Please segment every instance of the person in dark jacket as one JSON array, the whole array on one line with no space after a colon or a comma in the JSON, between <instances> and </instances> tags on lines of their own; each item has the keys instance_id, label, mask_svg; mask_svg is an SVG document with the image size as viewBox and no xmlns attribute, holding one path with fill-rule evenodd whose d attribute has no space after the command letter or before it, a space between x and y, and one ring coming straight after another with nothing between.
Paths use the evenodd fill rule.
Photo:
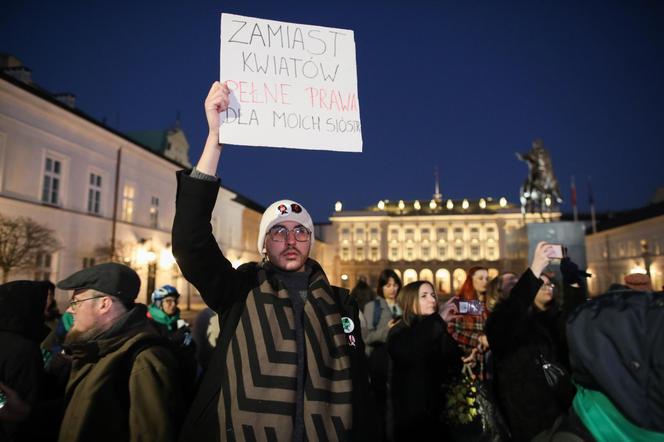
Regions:
<instances>
[{"instance_id":1,"label":"person in dark jacket","mask_svg":"<svg viewBox=\"0 0 664 442\"><path fill-rule=\"evenodd\" d=\"M49 334L49 329L44 323L44 313L49 286L47 282L13 281L0 286L0 382L12 390L5 392L5 396L13 397L17 395L22 404L33 407L42 399L44 379L44 371L40 343ZM3 415L0 407L0 440L31 440L35 435L30 415L21 413L20 417L7 416L7 409Z\"/></svg>"},{"instance_id":2,"label":"person in dark jacket","mask_svg":"<svg viewBox=\"0 0 664 442\"><path fill-rule=\"evenodd\" d=\"M443 384L449 381L450 375L460 372L461 365L461 352L456 342L448 333L446 324L437 312L437 296L431 283L424 281L417 281L407 285L402 289L399 300L404 316L389 332L387 346L392 362L390 377L390 385L395 441L445 440L447 432L442 417L444 402Z\"/></svg>"},{"instance_id":3,"label":"person in dark jacket","mask_svg":"<svg viewBox=\"0 0 664 442\"><path fill-rule=\"evenodd\" d=\"M570 405L574 394L574 389L569 376L569 364L564 329L565 320L569 312L585 300L585 293L577 266L566 258L560 263L566 285L563 291L565 298L561 309L554 301L554 286L550 277L543 273L551 261L553 250L550 244L542 242L536 246L531 266L522 275L508 298L498 303L487 322L487 336L492 350L494 369L494 392L515 441L529 441L540 432L548 429L559 415L565 412Z\"/></svg>"},{"instance_id":4,"label":"person in dark jacket","mask_svg":"<svg viewBox=\"0 0 664 442\"><path fill-rule=\"evenodd\" d=\"M314 240L313 222L303 206L293 200L280 200L269 206L262 216L257 243L258 250L264 257L263 262L245 264L235 269L221 251L212 233L210 222L220 182L215 176L222 147L219 143L220 113L228 107L228 87L215 81L205 102L209 133L202 156L193 172L179 172L173 236L173 252L184 275L199 291L208 306L220 315L221 330L216 349L183 428L181 440L281 440L285 441L322 440L373 440L369 431L368 380L357 304L347 291L331 286L320 265L309 257Z\"/></svg>"},{"instance_id":5,"label":"person in dark jacket","mask_svg":"<svg viewBox=\"0 0 664 442\"><path fill-rule=\"evenodd\" d=\"M84 269L59 282L57 288L73 291L70 307L74 315L73 327L66 336L64 348L72 357L71 372L65 395L65 409L59 437L60 442L109 441L132 441L147 440L176 441L182 402L181 380L177 361L163 338L157 334L147 318L145 305L133 303L140 289L140 280L134 269L115 263L106 263Z\"/></svg>"}]
</instances>

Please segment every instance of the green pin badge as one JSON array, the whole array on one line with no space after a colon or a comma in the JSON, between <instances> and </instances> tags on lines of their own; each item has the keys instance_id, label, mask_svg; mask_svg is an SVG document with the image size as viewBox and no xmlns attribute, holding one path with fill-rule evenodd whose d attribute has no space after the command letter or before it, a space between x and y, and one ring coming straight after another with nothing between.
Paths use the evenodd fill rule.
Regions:
<instances>
[{"instance_id":1,"label":"green pin badge","mask_svg":"<svg viewBox=\"0 0 664 442\"><path fill-rule=\"evenodd\" d=\"M342 317L341 320L342 326L345 333L351 333L354 329L354 323L350 318L346 317Z\"/></svg>"}]
</instances>

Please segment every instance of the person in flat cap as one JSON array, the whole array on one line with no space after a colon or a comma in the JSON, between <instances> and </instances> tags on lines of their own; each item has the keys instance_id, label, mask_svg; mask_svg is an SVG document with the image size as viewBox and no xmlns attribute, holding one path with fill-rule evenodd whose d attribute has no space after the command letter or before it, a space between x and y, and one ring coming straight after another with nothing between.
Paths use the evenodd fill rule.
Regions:
<instances>
[{"instance_id":1,"label":"person in flat cap","mask_svg":"<svg viewBox=\"0 0 664 442\"><path fill-rule=\"evenodd\" d=\"M105 263L78 271L58 283L57 288L73 291L70 304L74 317L74 323L65 339L64 349L72 356L72 368L65 396L65 410L59 436L59 441L122 441L149 440L169 441L177 439L177 417L180 412L181 398L178 364L170 349L146 318L147 310L144 305L134 303L140 288L140 279L133 269L117 263Z\"/></svg>"},{"instance_id":2,"label":"person in flat cap","mask_svg":"<svg viewBox=\"0 0 664 442\"><path fill-rule=\"evenodd\" d=\"M292 441L315 440L374 440L370 430L374 420L368 394L368 378L357 303L346 290L331 285L319 263L310 257L314 241L314 223L303 205L291 199L282 199L270 205L263 213L258 234L257 250L263 257L262 262L245 264L235 269L220 249L209 224L219 188L219 179L215 176L222 147L219 143L220 112L225 111L229 103L229 88L215 81L204 104L209 131L203 153L195 169L177 173L178 186L173 234L173 252L185 278L196 287L209 307L219 314L221 330L216 348L184 425L180 440L275 440Z\"/></svg>"}]
</instances>

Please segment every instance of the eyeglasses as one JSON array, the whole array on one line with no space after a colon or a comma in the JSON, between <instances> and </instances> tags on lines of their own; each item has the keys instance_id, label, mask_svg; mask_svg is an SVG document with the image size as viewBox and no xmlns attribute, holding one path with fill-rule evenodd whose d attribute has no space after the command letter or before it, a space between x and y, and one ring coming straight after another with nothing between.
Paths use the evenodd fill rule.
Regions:
<instances>
[{"instance_id":1,"label":"eyeglasses","mask_svg":"<svg viewBox=\"0 0 664 442\"><path fill-rule=\"evenodd\" d=\"M108 296L106 295L97 295L99 296L95 296L88 298L70 301L70 308L74 311L78 308L78 304L85 301L106 297Z\"/></svg>"},{"instance_id":2,"label":"eyeglasses","mask_svg":"<svg viewBox=\"0 0 664 442\"><path fill-rule=\"evenodd\" d=\"M299 242L305 242L310 239L311 233L308 229L303 226L298 226L293 229L292 230L280 225L278 225L269 230L268 235L271 240L275 242L283 242L287 241L289 233L292 232L294 233L295 240Z\"/></svg>"},{"instance_id":3,"label":"eyeglasses","mask_svg":"<svg viewBox=\"0 0 664 442\"><path fill-rule=\"evenodd\" d=\"M553 283L545 283L542 285L542 289L550 290L554 290L555 286Z\"/></svg>"}]
</instances>

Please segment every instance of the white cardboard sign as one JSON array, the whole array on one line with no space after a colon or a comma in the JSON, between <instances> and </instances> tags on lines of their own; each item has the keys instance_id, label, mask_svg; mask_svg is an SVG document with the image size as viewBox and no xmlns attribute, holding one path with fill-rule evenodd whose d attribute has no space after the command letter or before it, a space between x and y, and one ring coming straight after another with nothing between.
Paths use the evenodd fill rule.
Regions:
<instances>
[{"instance_id":1,"label":"white cardboard sign","mask_svg":"<svg viewBox=\"0 0 664 442\"><path fill-rule=\"evenodd\" d=\"M229 14L221 14L221 29L220 79L231 88L230 105L227 111L221 113L220 143L243 145L354 152L362 152L362 140L358 94L354 34L352 30L339 29L266 20Z\"/></svg>"}]
</instances>

